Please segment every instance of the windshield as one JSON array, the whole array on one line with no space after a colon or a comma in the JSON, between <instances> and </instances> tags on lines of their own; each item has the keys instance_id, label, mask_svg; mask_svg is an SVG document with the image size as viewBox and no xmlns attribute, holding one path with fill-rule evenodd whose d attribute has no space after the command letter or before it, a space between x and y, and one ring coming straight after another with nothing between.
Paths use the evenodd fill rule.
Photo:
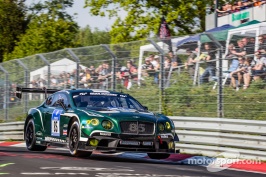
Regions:
<instances>
[{"instance_id":1,"label":"windshield","mask_svg":"<svg viewBox=\"0 0 266 177\"><path fill-rule=\"evenodd\" d=\"M75 105L79 108L86 108L96 110L105 110L124 109L133 109L139 111L147 111L139 102L130 96L125 94L115 94L107 92L80 92L78 93L73 93L73 98Z\"/></svg>"}]
</instances>

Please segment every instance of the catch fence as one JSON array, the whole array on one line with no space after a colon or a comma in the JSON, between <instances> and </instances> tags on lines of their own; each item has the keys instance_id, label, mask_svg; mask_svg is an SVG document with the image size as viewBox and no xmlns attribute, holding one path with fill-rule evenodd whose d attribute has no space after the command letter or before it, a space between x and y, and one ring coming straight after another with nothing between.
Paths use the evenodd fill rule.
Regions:
<instances>
[{"instance_id":1,"label":"catch fence","mask_svg":"<svg viewBox=\"0 0 266 177\"><path fill-rule=\"evenodd\" d=\"M209 41L204 43L196 42L189 42L177 48L177 43L189 36L171 37L172 49L178 58L170 58L168 53L169 47L166 43L156 38L125 43L100 45L77 48L70 48L48 53L44 53L4 62L0 64L0 87L1 91L0 108L0 121L4 122L24 120L26 112L29 108L37 106L44 101L44 96L37 94L25 94L21 101L13 95L17 86L24 87L43 87L61 89L83 88L115 90L124 92L132 95L151 111L168 115L177 116L220 117L225 117L247 119L265 119L266 115L264 107L265 103L262 95L265 94L265 84L263 79L257 82L252 82L249 88L244 90L237 84L238 91L229 86L230 77L225 73L230 67L233 60L237 60L237 57L228 57L226 48L228 47L226 41L218 41L209 36ZM214 57L209 61L205 61L199 58L204 55L204 48L206 43L210 44ZM147 69L144 64L150 55L154 55L155 60L158 64L157 69ZM210 63L214 63L214 76L207 75L204 79L201 76ZM194 53L197 57L194 63L187 63L189 57ZM232 38L230 42L236 43L237 38ZM253 58L254 52L248 56ZM198 52L194 49L199 47ZM257 48L254 43L254 49Z\"/></svg>"}]
</instances>

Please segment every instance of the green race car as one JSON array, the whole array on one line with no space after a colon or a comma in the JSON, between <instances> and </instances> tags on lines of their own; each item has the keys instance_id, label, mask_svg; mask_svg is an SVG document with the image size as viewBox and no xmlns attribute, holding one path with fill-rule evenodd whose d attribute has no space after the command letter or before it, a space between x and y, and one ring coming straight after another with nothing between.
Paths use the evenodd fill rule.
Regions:
<instances>
[{"instance_id":1,"label":"green race car","mask_svg":"<svg viewBox=\"0 0 266 177\"><path fill-rule=\"evenodd\" d=\"M63 90L32 88L17 88L16 96L20 99L23 92L30 93L44 93L47 98L40 106L30 109L27 114L25 122L24 132L27 149L33 151L44 151L50 145L63 147L67 147L72 155L77 156L89 156L95 150L105 153L120 152L146 152L150 158L157 159L169 158L170 153L175 153L175 144L178 140L175 130L174 123L167 117L161 114L156 114L149 112L147 107L142 106L138 101L128 94L104 90L76 89ZM46 96L48 93L50 96Z\"/></svg>"}]
</instances>

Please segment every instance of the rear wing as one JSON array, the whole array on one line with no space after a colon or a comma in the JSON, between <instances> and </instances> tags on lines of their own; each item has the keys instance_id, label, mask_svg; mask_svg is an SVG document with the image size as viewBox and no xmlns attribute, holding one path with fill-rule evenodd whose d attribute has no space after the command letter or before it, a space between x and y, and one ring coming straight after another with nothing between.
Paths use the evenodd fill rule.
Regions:
<instances>
[{"instance_id":1,"label":"rear wing","mask_svg":"<svg viewBox=\"0 0 266 177\"><path fill-rule=\"evenodd\" d=\"M41 88L27 88L17 87L16 90L16 98L17 96L20 100L22 98L22 94L23 92L26 93L41 93L45 94L45 98L47 98L47 94L51 94L59 91L61 90L53 89L46 89L45 87Z\"/></svg>"}]
</instances>

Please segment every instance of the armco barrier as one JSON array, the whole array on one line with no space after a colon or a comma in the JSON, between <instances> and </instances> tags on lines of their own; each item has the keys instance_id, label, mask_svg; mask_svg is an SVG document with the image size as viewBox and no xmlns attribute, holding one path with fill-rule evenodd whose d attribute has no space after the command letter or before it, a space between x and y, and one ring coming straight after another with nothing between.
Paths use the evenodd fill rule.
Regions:
<instances>
[{"instance_id":1,"label":"armco barrier","mask_svg":"<svg viewBox=\"0 0 266 177\"><path fill-rule=\"evenodd\" d=\"M13 122L9 123L1 123L0 126L0 141L9 140L23 140L24 133L23 135L24 122Z\"/></svg>"},{"instance_id":2,"label":"armco barrier","mask_svg":"<svg viewBox=\"0 0 266 177\"><path fill-rule=\"evenodd\" d=\"M235 119L213 118L189 117L184 117L168 116L173 120L176 127L176 131L179 137L180 142L176 143L176 147L183 153L196 154L208 156L216 156L224 152L231 151L240 152L240 158L249 159L266 160L266 121L259 121L249 120ZM23 140L23 130L24 122L14 122L12 123L4 123L0 124L0 140Z\"/></svg>"},{"instance_id":3,"label":"armco barrier","mask_svg":"<svg viewBox=\"0 0 266 177\"><path fill-rule=\"evenodd\" d=\"M224 152L231 151L238 152L241 156L238 158L249 159L266 160L266 121L259 121L249 120L235 119L213 118L187 117L183 117L169 116L173 120L176 127L176 132L180 138L180 142L175 145L182 153L197 154L208 156L217 156Z\"/></svg>"}]
</instances>

